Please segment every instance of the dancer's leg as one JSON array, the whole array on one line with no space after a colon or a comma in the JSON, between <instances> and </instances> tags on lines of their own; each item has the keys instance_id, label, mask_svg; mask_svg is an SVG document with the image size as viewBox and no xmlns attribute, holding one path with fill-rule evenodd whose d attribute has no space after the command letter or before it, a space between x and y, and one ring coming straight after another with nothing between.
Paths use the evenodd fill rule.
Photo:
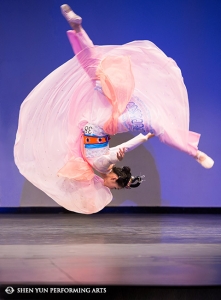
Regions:
<instances>
[{"instance_id":1,"label":"dancer's leg","mask_svg":"<svg viewBox=\"0 0 221 300\"><path fill-rule=\"evenodd\" d=\"M195 132L179 130L179 129L170 128L170 130L165 130L163 134L159 136L160 141L168 145L186 153L193 157L193 158L205 168L210 168L213 166L214 162L210 157L203 152L199 150L198 149L198 145L200 136L201 135Z\"/></svg>"},{"instance_id":2,"label":"dancer's leg","mask_svg":"<svg viewBox=\"0 0 221 300\"><path fill-rule=\"evenodd\" d=\"M72 29L72 30L67 31L67 34L72 47L74 53L77 54L77 58L81 65L84 69L91 79L96 79L96 71L97 67L100 62L100 58L96 51L95 47L85 31L82 27L81 22L82 24L82 18L74 13L68 5L65 4L61 6L61 11L63 15L68 22Z\"/></svg>"},{"instance_id":3,"label":"dancer's leg","mask_svg":"<svg viewBox=\"0 0 221 300\"><path fill-rule=\"evenodd\" d=\"M71 9L67 4L65 4L61 6L61 11L63 15L73 30L71 30L67 31L67 34L72 47L75 54L79 53L82 49L93 47L93 43L90 39L87 34L83 29L81 24L82 22L82 18L74 13Z\"/></svg>"},{"instance_id":4,"label":"dancer's leg","mask_svg":"<svg viewBox=\"0 0 221 300\"><path fill-rule=\"evenodd\" d=\"M90 47L93 47L93 43L92 42L85 31L84 31L82 27L81 26L81 30L78 32L71 30L67 31L68 38L70 42L74 53L77 54L86 48L90 49Z\"/></svg>"}]
</instances>

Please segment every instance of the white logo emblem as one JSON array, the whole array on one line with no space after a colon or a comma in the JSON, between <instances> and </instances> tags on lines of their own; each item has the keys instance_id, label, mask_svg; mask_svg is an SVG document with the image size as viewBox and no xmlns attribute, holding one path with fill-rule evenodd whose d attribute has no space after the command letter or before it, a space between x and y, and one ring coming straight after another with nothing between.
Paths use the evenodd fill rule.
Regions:
<instances>
[{"instance_id":1,"label":"white logo emblem","mask_svg":"<svg viewBox=\"0 0 221 300\"><path fill-rule=\"evenodd\" d=\"M8 294L12 294L15 290L14 291L13 287L7 287L5 290L6 293Z\"/></svg>"}]
</instances>

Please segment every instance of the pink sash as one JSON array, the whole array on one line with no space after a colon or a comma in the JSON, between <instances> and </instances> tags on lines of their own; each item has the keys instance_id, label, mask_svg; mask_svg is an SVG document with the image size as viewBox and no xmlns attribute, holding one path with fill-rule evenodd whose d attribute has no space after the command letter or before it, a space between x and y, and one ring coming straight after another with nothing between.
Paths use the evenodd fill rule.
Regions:
<instances>
[{"instance_id":1,"label":"pink sash","mask_svg":"<svg viewBox=\"0 0 221 300\"><path fill-rule=\"evenodd\" d=\"M104 131L109 134L113 135L117 133L117 129L118 119L125 109L131 97L134 90L135 84L134 77L131 68L131 64L129 56L107 56L102 60L97 69L96 74L97 78L101 81L102 90L109 101L112 105L112 115L108 121L104 125Z\"/></svg>"}]
</instances>

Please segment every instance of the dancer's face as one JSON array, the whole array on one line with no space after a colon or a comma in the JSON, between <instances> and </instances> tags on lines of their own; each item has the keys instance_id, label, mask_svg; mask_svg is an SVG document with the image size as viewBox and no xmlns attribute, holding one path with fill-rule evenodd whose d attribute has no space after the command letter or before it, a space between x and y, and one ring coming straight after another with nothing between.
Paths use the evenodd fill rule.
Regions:
<instances>
[{"instance_id":1,"label":"dancer's face","mask_svg":"<svg viewBox=\"0 0 221 300\"><path fill-rule=\"evenodd\" d=\"M122 189L118 184L116 181L118 178L118 176L114 173L112 172L108 174L107 175L104 179L104 186L105 186L111 189Z\"/></svg>"}]
</instances>

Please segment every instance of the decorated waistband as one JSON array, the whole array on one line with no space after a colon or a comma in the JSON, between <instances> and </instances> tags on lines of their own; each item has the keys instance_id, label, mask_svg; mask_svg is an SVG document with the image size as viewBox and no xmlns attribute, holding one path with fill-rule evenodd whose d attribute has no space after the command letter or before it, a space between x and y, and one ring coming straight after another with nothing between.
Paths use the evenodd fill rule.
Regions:
<instances>
[{"instance_id":1,"label":"decorated waistband","mask_svg":"<svg viewBox=\"0 0 221 300\"><path fill-rule=\"evenodd\" d=\"M109 135L103 136L97 136L93 135L93 136L84 134L83 137L83 143L85 148L100 148L108 146L109 140L110 140L110 136Z\"/></svg>"}]
</instances>

